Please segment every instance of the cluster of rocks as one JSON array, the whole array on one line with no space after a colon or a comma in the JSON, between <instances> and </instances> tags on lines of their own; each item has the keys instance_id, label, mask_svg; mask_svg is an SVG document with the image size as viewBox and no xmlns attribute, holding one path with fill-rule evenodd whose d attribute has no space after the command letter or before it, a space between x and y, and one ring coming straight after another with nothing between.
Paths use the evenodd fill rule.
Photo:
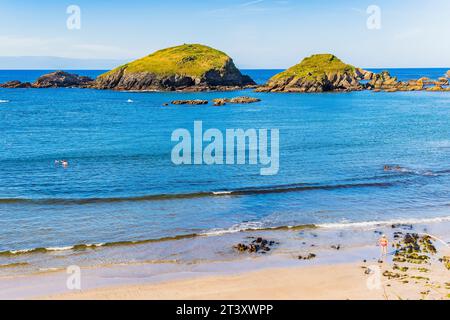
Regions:
<instances>
[{"instance_id":1,"label":"cluster of rocks","mask_svg":"<svg viewBox=\"0 0 450 320\"><path fill-rule=\"evenodd\" d=\"M234 250L235 249L239 252L244 253L242 252L255 253L260 253L264 254L268 252L272 249L273 246L278 245L278 243L274 241L270 241L260 237L256 238L249 238L251 239L255 239L248 244L240 243L234 246Z\"/></svg>"},{"instance_id":2,"label":"cluster of rocks","mask_svg":"<svg viewBox=\"0 0 450 320\"><path fill-rule=\"evenodd\" d=\"M365 88L360 82L360 80L368 80L372 77L373 73L358 68L353 71L333 72L324 73L322 77L316 78L291 76L271 81L265 85L256 89L255 92L276 92L307 93L328 92L332 91L336 92L359 91Z\"/></svg>"},{"instance_id":3,"label":"cluster of rocks","mask_svg":"<svg viewBox=\"0 0 450 320\"><path fill-rule=\"evenodd\" d=\"M430 236L426 235L419 236L417 233L406 233L401 240L400 240L394 245L396 249L394 256L393 261L399 263L422 264L429 263L430 255L433 255L437 253L437 251L434 245ZM396 234L397 238L402 234L398 231Z\"/></svg>"},{"instance_id":4,"label":"cluster of rocks","mask_svg":"<svg viewBox=\"0 0 450 320\"><path fill-rule=\"evenodd\" d=\"M369 82L365 86L366 89L371 90L375 92L382 91L390 92L403 91L420 91L424 90L431 91L450 91L450 88L446 88L449 84L449 80L444 77L440 77L437 81L424 77L416 80L402 81L398 81L397 77L392 77L388 71L384 71L378 74L372 74Z\"/></svg>"},{"instance_id":5,"label":"cluster of rocks","mask_svg":"<svg viewBox=\"0 0 450 320\"><path fill-rule=\"evenodd\" d=\"M310 260L316 258L316 254L312 253L309 253L309 254L305 256L299 255L298 258L300 260Z\"/></svg>"},{"instance_id":6,"label":"cluster of rocks","mask_svg":"<svg viewBox=\"0 0 450 320\"><path fill-rule=\"evenodd\" d=\"M444 256L444 257L439 259L439 261L443 263L446 268L446 269L450 270L450 256Z\"/></svg>"},{"instance_id":7,"label":"cluster of rocks","mask_svg":"<svg viewBox=\"0 0 450 320\"><path fill-rule=\"evenodd\" d=\"M171 104L176 105L204 105L208 104L208 101L206 100L202 100L197 99L193 100L175 100L171 102Z\"/></svg>"},{"instance_id":8,"label":"cluster of rocks","mask_svg":"<svg viewBox=\"0 0 450 320\"><path fill-rule=\"evenodd\" d=\"M244 96L244 97L227 98L223 98L213 99L214 106L222 106L228 103L233 104L247 104L251 103L260 102L261 100L257 98L248 97ZM207 100L193 99L195 100L175 100L171 102L171 104L176 105L205 105L209 103L209 101ZM163 104L166 106L169 104Z\"/></svg>"},{"instance_id":9,"label":"cluster of rocks","mask_svg":"<svg viewBox=\"0 0 450 320\"><path fill-rule=\"evenodd\" d=\"M228 104L226 103L233 104L246 104L259 102L262 100L261 99L250 97L235 97L237 98L233 98L229 99L230 98L225 98L213 99L214 105L215 106L222 106Z\"/></svg>"},{"instance_id":10,"label":"cluster of rocks","mask_svg":"<svg viewBox=\"0 0 450 320\"><path fill-rule=\"evenodd\" d=\"M42 76L37 79L34 83L27 82L23 82L16 80L7 82L0 85L0 87L5 88L70 88L88 88L93 86L94 80L88 77L75 74L68 73L63 71L56 71Z\"/></svg>"}]
</instances>

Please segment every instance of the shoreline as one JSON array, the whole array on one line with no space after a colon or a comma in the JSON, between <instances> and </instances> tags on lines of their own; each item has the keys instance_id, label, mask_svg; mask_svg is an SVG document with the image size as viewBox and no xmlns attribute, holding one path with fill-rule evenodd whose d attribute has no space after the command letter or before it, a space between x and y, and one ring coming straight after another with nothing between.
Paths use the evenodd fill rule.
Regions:
<instances>
[{"instance_id":1,"label":"shoreline","mask_svg":"<svg viewBox=\"0 0 450 320\"><path fill-rule=\"evenodd\" d=\"M445 298L450 293L447 280L450 273L437 258L450 255L448 240L433 241L439 251L427 267L427 274L420 273L421 265L410 265L410 277L420 277L407 284L392 276L398 267L391 254L386 257L385 263L379 264L380 251L374 244L380 233L386 233L391 240L397 234L415 233L420 234L428 230L439 239L447 237L449 222L411 225L374 226L362 229L358 228L259 231L185 240L176 242L179 247L150 244L146 246L137 246L136 252L145 256L147 252L164 250L167 259L179 249L196 252L196 248L204 248L208 242L211 253L203 253L208 259L195 256L191 259L181 260L174 256L172 260L138 261L123 263L105 263L101 265L81 265L82 292L67 290L66 283L69 276L64 268L58 269L49 268L44 272L0 277L0 297L15 299L175 299L355 299L385 299L385 293L378 290L367 290L367 281L370 276L365 271L381 265L380 273L388 288L388 299L395 299L395 294L404 299L424 299L420 293L427 292L424 298L435 299ZM266 254L237 253L232 247L233 243L251 241L251 235L283 242ZM441 289L430 289L423 279L432 273ZM134 246L121 250L117 248L106 251L107 255L127 255ZM312 253L317 257L310 260L298 259ZM199 289L192 293L185 286L194 286ZM321 287L317 294L312 294L312 289ZM275 289L280 291L274 294Z\"/></svg>"},{"instance_id":2,"label":"shoreline","mask_svg":"<svg viewBox=\"0 0 450 320\"><path fill-rule=\"evenodd\" d=\"M410 224L415 225L419 224L450 223L450 216L438 216L438 217L418 219L419 218L383 220L383 221L340 222L328 223L306 224L259 227L237 227L233 226L225 229L214 229L197 233L185 234L181 234L170 236L164 236L157 238L134 240L123 240L114 242L80 243L70 245L32 248L9 250L0 251L0 257L14 257L38 253L48 253L55 252L92 250L111 247L122 247L163 242L178 241L190 239L209 237L217 237L229 234L241 233L245 233L249 234L257 232L294 231L317 231L335 229L333 230L355 228L371 228ZM0 267L4 266L0 264Z\"/></svg>"}]
</instances>

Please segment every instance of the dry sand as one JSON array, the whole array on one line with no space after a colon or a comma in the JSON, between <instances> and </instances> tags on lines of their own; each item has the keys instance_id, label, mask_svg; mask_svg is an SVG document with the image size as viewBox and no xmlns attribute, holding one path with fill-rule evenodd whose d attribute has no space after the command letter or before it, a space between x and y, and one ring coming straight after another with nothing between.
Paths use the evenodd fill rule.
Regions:
<instances>
[{"instance_id":1,"label":"dry sand","mask_svg":"<svg viewBox=\"0 0 450 320\"><path fill-rule=\"evenodd\" d=\"M439 264L432 265L426 275L430 280L410 278L420 272L412 268L408 274L408 280L389 279L381 274L387 270L392 271L392 264L380 264L371 267L373 271L368 274L364 272L369 265L362 262L358 264L341 264L279 269L266 269L261 271L244 273L231 276L216 276L166 282L166 283L105 288L47 297L45 299L99 299L103 300L116 299L144 299L148 300L161 299L193 299L234 299L238 300L249 299L290 299L301 300L330 299L334 300L351 299L391 300L404 299L448 299L449 289L448 285L449 277L449 271ZM377 277L381 280L380 286L376 289Z\"/></svg>"}]
</instances>

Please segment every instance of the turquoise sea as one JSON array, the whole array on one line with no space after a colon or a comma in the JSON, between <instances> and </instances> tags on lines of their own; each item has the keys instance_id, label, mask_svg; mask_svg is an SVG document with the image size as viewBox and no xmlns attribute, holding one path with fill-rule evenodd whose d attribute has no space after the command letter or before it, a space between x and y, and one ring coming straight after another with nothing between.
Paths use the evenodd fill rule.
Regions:
<instances>
[{"instance_id":1,"label":"turquoise sea","mask_svg":"<svg viewBox=\"0 0 450 320\"><path fill-rule=\"evenodd\" d=\"M309 94L255 93L250 90L239 92L177 93L138 93L74 89L0 89L0 256L38 248L67 248L79 244L106 244L199 234L219 234L251 228L262 228L311 224L320 225L403 221L450 220L450 92L413 92L381 93L367 92ZM204 129L251 128L274 128L280 130L280 170L276 176L260 176L258 166L246 165L224 166L175 166L171 161L171 133L178 128L192 129L195 120L202 120ZM244 95L260 98L261 103L215 107L210 104L201 106L162 106L175 99L210 99ZM391 73L401 80L425 76L436 78L444 75L447 69L391 69ZM0 82L11 80L33 81L47 71L5 71L0 71ZM279 70L243 70L260 84ZM67 159L69 166L65 168L55 164L55 160ZM102 71L78 71L79 74L96 76ZM384 165L399 166L398 170L384 171Z\"/></svg>"}]
</instances>

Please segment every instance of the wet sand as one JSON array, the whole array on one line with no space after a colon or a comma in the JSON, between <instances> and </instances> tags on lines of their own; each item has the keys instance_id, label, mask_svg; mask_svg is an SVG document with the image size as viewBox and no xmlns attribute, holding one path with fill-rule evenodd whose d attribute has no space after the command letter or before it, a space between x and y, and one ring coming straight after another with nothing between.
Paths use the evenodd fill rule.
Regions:
<instances>
[{"instance_id":1,"label":"wet sand","mask_svg":"<svg viewBox=\"0 0 450 320\"><path fill-rule=\"evenodd\" d=\"M379 225L339 229L323 229L280 231L259 231L223 236L217 236L141 246L109 249L114 251L97 251L100 257L123 254L132 251L138 252L143 256L155 251L169 253L177 250L205 255L209 259L197 259L204 256L192 256L196 259L141 261L122 263L107 263L81 266L81 290L67 290L66 283L69 276L63 268L37 273L0 277L0 298L23 299L390 299L448 299L450 292L450 272L441 259L450 255L447 236L450 224L441 222L432 224L402 225ZM408 234L417 234L419 243L428 232L436 237L429 240L437 252L428 252L429 259L419 261L408 259L404 262L394 261L403 258L393 253L400 248L395 246ZM238 242L251 243L256 236L277 242L269 252L239 253L231 247ZM383 263L379 263L380 249L375 244L381 233L386 233L391 241L389 252ZM311 259L299 259L299 255L305 257L312 253L316 256ZM205 251L207 247L211 252Z\"/></svg>"}]
</instances>

